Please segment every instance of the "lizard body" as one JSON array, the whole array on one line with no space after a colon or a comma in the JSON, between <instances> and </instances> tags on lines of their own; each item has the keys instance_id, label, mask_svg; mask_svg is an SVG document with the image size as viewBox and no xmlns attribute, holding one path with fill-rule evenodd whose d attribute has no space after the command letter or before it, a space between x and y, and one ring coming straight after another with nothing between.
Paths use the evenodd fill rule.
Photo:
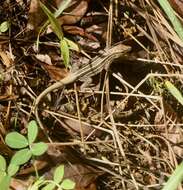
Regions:
<instances>
[{"instance_id":1,"label":"lizard body","mask_svg":"<svg viewBox=\"0 0 183 190\"><path fill-rule=\"evenodd\" d=\"M113 60L122 56L131 50L131 47L129 46L124 45L121 43L116 44L118 45L112 46L112 47L105 50L102 55L94 57L91 61L91 62L86 65L75 72L73 73L71 73L63 79L53 84L47 88L36 98L35 103L35 107L34 111L36 118L37 121L40 127L43 131L44 133L44 128L38 113L38 108L39 104L41 101L46 95L54 90L61 88L66 85L70 84L78 80L83 78L83 79L94 76L97 74L99 74L106 66L108 67L113 61Z\"/></svg>"}]
</instances>

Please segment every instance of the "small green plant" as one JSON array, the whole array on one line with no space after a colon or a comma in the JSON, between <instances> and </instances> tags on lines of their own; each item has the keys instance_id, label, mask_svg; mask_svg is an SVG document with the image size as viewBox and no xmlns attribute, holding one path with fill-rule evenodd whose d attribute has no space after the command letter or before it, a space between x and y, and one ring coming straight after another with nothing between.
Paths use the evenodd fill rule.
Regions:
<instances>
[{"instance_id":1,"label":"small green plant","mask_svg":"<svg viewBox=\"0 0 183 190\"><path fill-rule=\"evenodd\" d=\"M5 21L1 23L0 26L0 34L6 32L9 28L9 22L7 21Z\"/></svg>"},{"instance_id":2,"label":"small green plant","mask_svg":"<svg viewBox=\"0 0 183 190\"><path fill-rule=\"evenodd\" d=\"M154 89L154 93L160 95L158 94L162 94L164 90L164 85L163 87L164 83L161 81L160 81L154 77L152 76L153 77L149 77L148 84Z\"/></svg>"},{"instance_id":3,"label":"small green plant","mask_svg":"<svg viewBox=\"0 0 183 190\"><path fill-rule=\"evenodd\" d=\"M55 33L59 40L60 46L61 54L63 57L64 63L67 68L69 65L69 49L76 50L74 51L79 51L79 48L77 44L70 40L64 37L63 31L61 26L56 18L57 17L62 13L65 8L67 8L68 4L72 1L68 0L67 1L63 1L61 5L59 10L54 13L56 14L51 13L51 12L44 4L40 2L40 5L42 9L47 16L49 20L49 22L46 22L41 29L39 33L37 41L37 46L39 42L39 36L40 34L45 28L49 23L50 22L53 32Z\"/></svg>"},{"instance_id":4,"label":"small green plant","mask_svg":"<svg viewBox=\"0 0 183 190\"><path fill-rule=\"evenodd\" d=\"M38 190L40 188L43 190L52 190L56 188L57 186L57 189L62 190L69 190L74 189L75 185L75 184L72 180L68 179L63 179L64 175L64 165L61 165L57 167L54 172L53 179L54 180L44 180L43 176L42 178L41 176L33 185L28 188L28 190Z\"/></svg>"},{"instance_id":5,"label":"small green plant","mask_svg":"<svg viewBox=\"0 0 183 190\"><path fill-rule=\"evenodd\" d=\"M27 137L24 136L17 132L12 132L7 135L5 139L6 144L10 147L14 149L19 149L13 156L10 161L10 162L7 168L7 166L6 161L4 157L0 155L0 187L4 190L8 190L11 179L11 177L15 175L18 171L20 167L20 165L22 165L29 161L33 156L39 156L45 153L47 149L47 144L46 144L42 142L33 142L36 140L38 133L38 127L35 121L33 120L28 123L28 130ZM37 172L36 168L35 169Z\"/></svg>"},{"instance_id":6,"label":"small green plant","mask_svg":"<svg viewBox=\"0 0 183 190\"><path fill-rule=\"evenodd\" d=\"M7 190L9 189L9 185L11 181L11 177L15 175L19 169L19 166L15 165L14 164L10 162L10 163L7 168L7 164L6 161L4 157L0 155L0 186L3 190Z\"/></svg>"},{"instance_id":7,"label":"small green plant","mask_svg":"<svg viewBox=\"0 0 183 190\"><path fill-rule=\"evenodd\" d=\"M38 142L36 143L34 142L37 137L38 133L38 127L35 121L33 120L28 123L28 129L27 138L19 133L17 132L12 132L7 135L5 139L6 144L10 147L15 149L19 149L12 158L11 162L16 165L20 165L24 164L29 161L29 159L33 156L39 156L45 153L47 149L48 148L46 143L42 142Z\"/></svg>"}]
</instances>

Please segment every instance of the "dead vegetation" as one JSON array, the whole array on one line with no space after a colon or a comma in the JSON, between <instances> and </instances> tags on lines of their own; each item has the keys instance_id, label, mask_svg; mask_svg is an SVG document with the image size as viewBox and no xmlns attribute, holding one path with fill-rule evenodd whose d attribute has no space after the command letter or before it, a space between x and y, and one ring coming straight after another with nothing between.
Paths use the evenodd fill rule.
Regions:
<instances>
[{"instance_id":1,"label":"dead vegetation","mask_svg":"<svg viewBox=\"0 0 183 190\"><path fill-rule=\"evenodd\" d=\"M53 168L60 163L64 163L66 167L65 175L76 182L76 190L115 189L161 189L174 169L182 160L183 155L182 144L183 107L167 90L164 85L165 80L171 81L181 92L183 83L182 67L183 43L175 32L166 16L156 1L140 0L131 1L75 0L72 4L58 20L63 29L65 36L79 44L84 53L70 51L70 60L72 67L80 68L89 61L86 54L92 57L99 55L99 51L106 46L110 46L120 41L132 47L131 52L121 59L116 60L107 71L93 77L93 85L83 89L82 82L75 83L53 92L46 97L39 107L40 115L45 128L53 142L49 143L49 148L46 155L44 155L36 161L40 175L51 176ZM68 76L69 70L64 67L56 35L52 31L50 27L40 36L39 51L35 45L36 39L41 26L47 19L35 0L29 2L20 0L4 0L0 7L0 21L8 20L11 24L8 31L0 35L0 130L1 140L0 153L10 159L14 150L10 150L3 141L8 132L15 130L25 135L28 121L35 118L33 111L35 98L45 89L54 82ZM30 185L34 170L30 162L27 166L23 166L11 184L12 189L24 189ZM53 12L58 7L60 2L54 1L48 2L44 0L45 5ZM46 142L48 142L40 130L39 138ZM170 1L174 6L175 10L181 15L181 10L176 10L176 1Z\"/></svg>"}]
</instances>

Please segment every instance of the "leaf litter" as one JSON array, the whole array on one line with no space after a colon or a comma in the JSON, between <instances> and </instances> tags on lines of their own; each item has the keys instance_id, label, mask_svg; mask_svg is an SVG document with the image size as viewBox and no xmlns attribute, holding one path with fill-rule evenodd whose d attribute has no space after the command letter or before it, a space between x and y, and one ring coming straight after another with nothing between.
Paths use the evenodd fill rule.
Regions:
<instances>
[{"instance_id":1,"label":"leaf litter","mask_svg":"<svg viewBox=\"0 0 183 190\"><path fill-rule=\"evenodd\" d=\"M58 19L67 38L76 42L92 57L98 55L99 49L103 49L111 36L113 43L121 41L128 45L132 46L132 51L122 59L115 60L108 71L109 81L105 79L105 71L93 78L92 86L87 89L80 89L82 83L78 82L76 86L70 85L48 95L39 109L44 126L49 129L49 134L53 141L49 146L47 153L39 158L38 171L42 175L52 178L54 168L59 164L65 163L66 177L76 181L76 189L141 189L148 188L161 189L174 168L181 162L183 154L182 147L182 105L165 86L165 81L170 81L182 94L182 42L175 32L159 5L154 1L126 1L120 0L117 5L110 5L110 1L80 0L72 3ZM11 159L12 151L8 149L4 143L5 134L11 131L17 131L24 134L26 125L30 119L34 119L32 108L36 96L55 81L67 76L69 70L64 67L60 52L56 35L50 29L40 35L39 50L35 49L35 43L39 29L47 19L46 15L42 12L37 2L32 0L30 5L25 1L4 1L0 9L0 18L1 22L10 21L9 30L0 34L0 107L1 143L0 147L1 153ZM34 169L31 162L21 168L18 175L13 179L11 186L15 189L27 188L31 184L34 173ZM82 66L81 58L85 55L70 50L70 65ZM58 2L54 1L52 5L44 1L51 11L58 9ZM181 14L181 9L176 8L176 1L171 1L175 10ZM112 30L108 27L112 12ZM35 55L45 55L41 61ZM41 133L39 138L46 142ZM108 82L109 88L105 88ZM21 179L26 176L27 180ZM93 47L93 43L98 44Z\"/></svg>"}]
</instances>

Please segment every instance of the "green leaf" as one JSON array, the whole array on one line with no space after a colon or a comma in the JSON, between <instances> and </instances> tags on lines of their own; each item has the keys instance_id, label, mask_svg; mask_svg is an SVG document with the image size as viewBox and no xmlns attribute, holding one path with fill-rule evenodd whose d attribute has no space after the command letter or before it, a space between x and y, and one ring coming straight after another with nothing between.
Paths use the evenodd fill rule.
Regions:
<instances>
[{"instance_id":1,"label":"green leaf","mask_svg":"<svg viewBox=\"0 0 183 190\"><path fill-rule=\"evenodd\" d=\"M19 166L14 164L12 164L10 163L7 170L8 175L12 177L14 175L18 172L19 168Z\"/></svg>"},{"instance_id":2,"label":"green leaf","mask_svg":"<svg viewBox=\"0 0 183 190\"><path fill-rule=\"evenodd\" d=\"M6 162L5 158L1 155L0 156L0 171L1 171L5 172L6 170Z\"/></svg>"},{"instance_id":3,"label":"green leaf","mask_svg":"<svg viewBox=\"0 0 183 190\"><path fill-rule=\"evenodd\" d=\"M11 177L9 175L5 175L7 176L4 176L0 182L0 188L3 190L9 190L10 183L11 181Z\"/></svg>"},{"instance_id":4,"label":"green leaf","mask_svg":"<svg viewBox=\"0 0 183 190\"><path fill-rule=\"evenodd\" d=\"M12 158L10 163L16 165L21 165L26 163L27 162L28 162L32 155L31 151L27 148L22 150L17 151L13 157Z\"/></svg>"},{"instance_id":5,"label":"green leaf","mask_svg":"<svg viewBox=\"0 0 183 190\"><path fill-rule=\"evenodd\" d=\"M55 169L54 174L53 180L57 183L59 183L63 180L64 174L64 165L61 165L59 166Z\"/></svg>"},{"instance_id":6,"label":"green leaf","mask_svg":"<svg viewBox=\"0 0 183 190\"><path fill-rule=\"evenodd\" d=\"M5 21L1 23L0 26L0 32L6 32L9 28L9 22L7 21Z\"/></svg>"},{"instance_id":7,"label":"green leaf","mask_svg":"<svg viewBox=\"0 0 183 190\"><path fill-rule=\"evenodd\" d=\"M55 188L55 184L51 183L50 183L43 188L41 189L44 190L53 190Z\"/></svg>"},{"instance_id":8,"label":"green leaf","mask_svg":"<svg viewBox=\"0 0 183 190\"><path fill-rule=\"evenodd\" d=\"M56 11L54 14L55 17L57 17L61 15L63 11L67 8L71 1L72 0L62 0L58 7L60 8L57 10Z\"/></svg>"},{"instance_id":9,"label":"green leaf","mask_svg":"<svg viewBox=\"0 0 183 190\"><path fill-rule=\"evenodd\" d=\"M75 51L80 52L80 48L79 48L78 44L77 44L74 42L66 38L63 39L67 42L67 43L69 47L69 49L71 49Z\"/></svg>"},{"instance_id":10,"label":"green leaf","mask_svg":"<svg viewBox=\"0 0 183 190\"><path fill-rule=\"evenodd\" d=\"M0 171L0 183L1 181L4 177L5 175L6 177L7 173L3 171Z\"/></svg>"},{"instance_id":11,"label":"green leaf","mask_svg":"<svg viewBox=\"0 0 183 190\"><path fill-rule=\"evenodd\" d=\"M64 179L61 185L61 189L62 188L66 190L74 189L75 185L75 182L71 181L73 180L68 179Z\"/></svg>"},{"instance_id":12,"label":"green leaf","mask_svg":"<svg viewBox=\"0 0 183 190\"><path fill-rule=\"evenodd\" d=\"M6 143L9 147L18 149L27 147L28 146L28 142L26 138L24 136L17 132L12 132L10 133L6 136L5 141Z\"/></svg>"},{"instance_id":13,"label":"green leaf","mask_svg":"<svg viewBox=\"0 0 183 190\"><path fill-rule=\"evenodd\" d=\"M58 21L55 17L45 5L40 2L40 5L45 14L47 15L51 25L54 32L57 36L59 39L60 40L64 39L63 38L63 34L62 29Z\"/></svg>"},{"instance_id":14,"label":"green leaf","mask_svg":"<svg viewBox=\"0 0 183 190\"><path fill-rule=\"evenodd\" d=\"M179 103L183 105L183 97L181 93L170 81L166 81L165 84L166 87L169 91L179 102Z\"/></svg>"},{"instance_id":15,"label":"green leaf","mask_svg":"<svg viewBox=\"0 0 183 190\"><path fill-rule=\"evenodd\" d=\"M31 151L33 155L38 156L42 155L43 154L47 151L48 145L46 143L40 142L38 143L34 143L31 147Z\"/></svg>"},{"instance_id":16,"label":"green leaf","mask_svg":"<svg viewBox=\"0 0 183 190\"><path fill-rule=\"evenodd\" d=\"M60 41L60 45L61 53L63 57L64 63L64 64L67 68L69 64L69 47L67 41L64 39Z\"/></svg>"},{"instance_id":17,"label":"green leaf","mask_svg":"<svg viewBox=\"0 0 183 190\"><path fill-rule=\"evenodd\" d=\"M171 176L168 181L165 185L162 190L176 190L179 184L182 182L183 178L183 161L176 169Z\"/></svg>"},{"instance_id":18,"label":"green leaf","mask_svg":"<svg viewBox=\"0 0 183 190\"><path fill-rule=\"evenodd\" d=\"M38 128L37 123L33 120L29 122L28 125L28 138L29 144L32 144L35 140L38 134Z\"/></svg>"}]
</instances>

